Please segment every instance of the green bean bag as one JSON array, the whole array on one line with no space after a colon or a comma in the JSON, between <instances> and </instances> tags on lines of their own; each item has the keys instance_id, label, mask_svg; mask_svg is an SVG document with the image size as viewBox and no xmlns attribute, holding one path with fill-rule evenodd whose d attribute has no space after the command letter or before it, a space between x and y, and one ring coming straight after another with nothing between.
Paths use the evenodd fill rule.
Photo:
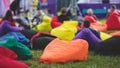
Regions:
<instances>
[{"instance_id":1,"label":"green bean bag","mask_svg":"<svg viewBox=\"0 0 120 68\"><path fill-rule=\"evenodd\" d=\"M78 22L76 21L64 21L64 23L60 26L54 29L52 29L51 34L54 36L58 37L59 39L66 40L72 40L74 38L76 31L77 33L77 28L76 28L78 24Z\"/></svg>"},{"instance_id":2,"label":"green bean bag","mask_svg":"<svg viewBox=\"0 0 120 68\"><path fill-rule=\"evenodd\" d=\"M1 41L0 42L0 46L3 46L8 48L15 52L18 56L18 59L28 59L32 57L32 54L28 47L27 47L24 45L16 41L14 37L12 36L10 36L7 40Z\"/></svg>"},{"instance_id":3,"label":"green bean bag","mask_svg":"<svg viewBox=\"0 0 120 68\"><path fill-rule=\"evenodd\" d=\"M50 32L52 28L51 25L51 18L47 16L44 16L42 20L44 22L42 22L33 28L34 30L46 32Z\"/></svg>"}]
</instances>

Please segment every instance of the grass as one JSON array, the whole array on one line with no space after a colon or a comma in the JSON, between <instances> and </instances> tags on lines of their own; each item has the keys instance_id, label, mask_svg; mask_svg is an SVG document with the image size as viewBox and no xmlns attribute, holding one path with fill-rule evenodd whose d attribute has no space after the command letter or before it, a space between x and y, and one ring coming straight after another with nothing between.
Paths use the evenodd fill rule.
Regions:
<instances>
[{"instance_id":1,"label":"grass","mask_svg":"<svg viewBox=\"0 0 120 68\"><path fill-rule=\"evenodd\" d=\"M23 62L27 64L29 66L31 67L29 68L120 68L120 63L119 65L120 61L120 56L105 56L95 55L91 52L89 52L88 59L87 61L84 61L70 62L62 64L56 63L52 64L48 64L40 63L38 62L41 55L42 55L42 51L38 50L32 50L33 56L33 58L28 60L24 60Z\"/></svg>"},{"instance_id":2,"label":"grass","mask_svg":"<svg viewBox=\"0 0 120 68\"><path fill-rule=\"evenodd\" d=\"M40 63L38 62L40 58L41 54L42 56L42 51L40 50L32 50L33 56L33 58L28 60L22 60L22 62L23 62L29 66L31 68L120 68L120 63L119 65L120 61L120 56L105 56L95 55L91 52L89 52L88 56L88 60L86 61L84 61L70 62L62 64L56 63L52 64L48 64ZM105 19L100 19L101 22L105 22ZM108 33L115 32L113 30L111 31L106 32Z\"/></svg>"}]
</instances>

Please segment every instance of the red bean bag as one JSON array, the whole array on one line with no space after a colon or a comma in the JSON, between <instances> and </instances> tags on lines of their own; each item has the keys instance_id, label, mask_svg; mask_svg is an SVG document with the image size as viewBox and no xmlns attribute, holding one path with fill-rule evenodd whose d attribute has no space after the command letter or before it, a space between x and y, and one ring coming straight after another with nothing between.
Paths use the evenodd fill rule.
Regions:
<instances>
[{"instance_id":1,"label":"red bean bag","mask_svg":"<svg viewBox=\"0 0 120 68\"><path fill-rule=\"evenodd\" d=\"M0 25L2 23L2 19L0 17Z\"/></svg>"},{"instance_id":2,"label":"red bean bag","mask_svg":"<svg viewBox=\"0 0 120 68\"><path fill-rule=\"evenodd\" d=\"M42 62L47 64L54 63L64 63L70 61L83 60L87 60L88 52L88 43L84 40L80 39L69 41L67 41L56 39L54 40L50 43L48 44L43 53L39 61L40 62Z\"/></svg>"},{"instance_id":3,"label":"red bean bag","mask_svg":"<svg viewBox=\"0 0 120 68\"><path fill-rule=\"evenodd\" d=\"M0 56L6 57L12 59L17 59L18 55L17 57L17 54L16 54L11 50L2 46L0 46ZM0 68L1 68L1 67L0 66Z\"/></svg>"},{"instance_id":4,"label":"red bean bag","mask_svg":"<svg viewBox=\"0 0 120 68\"><path fill-rule=\"evenodd\" d=\"M108 31L109 30L120 30L120 13L116 11L115 11L113 12L109 15L109 16L106 21Z\"/></svg>"},{"instance_id":5,"label":"red bean bag","mask_svg":"<svg viewBox=\"0 0 120 68\"><path fill-rule=\"evenodd\" d=\"M28 66L23 63L16 60L17 58L17 56L14 52L7 48L0 46L0 68L30 68Z\"/></svg>"},{"instance_id":6,"label":"red bean bag","mask_svg":"<svg viewBox=\"0 0 120 68\"><path fill-rule=\"evenodd\" d=\"M96 20L95 19L93 16L86 15L84 18L84 19L89 21L91 23L96 23L98 21Z\"/></svg>"},{"instance_id":7,"label":"red bean bag","mask_svg":"<svg viewBox=\"0 0 120 68\"><path fill-rule=\"evenodd\" d=\"M28 66L23 63L16 60L14 60L4 57L1 55L0 56L0 68L30 68Z\"/></svg>"},{"instance_id":8,"label":"red bean bag","mask_svg":"<svg viewBox=\"0 0 120 68\"><path fill-rule=\"evenodd\" d=\"M99 22L97 23L91 23L91 27L93 27L93 29L103 32L107 31L107 25L105 24L103 24Z\"/></svg>"},{"instance_id":9,"label":"red bean bag","mask_svg":"<svg viewBox=\"0 0 120 68\"><path fill-rule=\"evenodd\" d=\"M62 23L58 21L58 17L56 16L55 15L52 19L51 24L52 28L55 28L61 25L62 25Z\"/></svg>"}]
</instances>

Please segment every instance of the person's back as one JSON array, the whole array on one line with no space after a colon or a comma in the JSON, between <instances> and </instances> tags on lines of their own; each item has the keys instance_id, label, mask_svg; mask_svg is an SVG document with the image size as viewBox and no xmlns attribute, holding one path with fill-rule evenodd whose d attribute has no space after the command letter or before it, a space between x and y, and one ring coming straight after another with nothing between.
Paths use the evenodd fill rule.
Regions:
<instances>
[{"instance_id":1,"label":"person's back","mask_svg":"<svg viewBox=\"0 0 120 68\"><path fill-rule=\"evenodd\" d=\"M87 20L91 23L96 23L97 22L97 18L96 15L93 14L93 10L92 9L88 9L87 12L89 14L84 17L85 19L86 20Z\"/></svg>"},{"instance_id":2,"label":"person's back","mask_svg":"<svg viewBox=\"0 0 120 68\"><path fill-rule=\"evenodd\" d=\"M100 32L96 30L95 30L91 27L90 26L90 22L85 20L83 24L83 28L82 26L83 30L84 28L88 28L91 32L92 31L93 34L100 39L101 39L100 36Z\"/></svg>"},{"instance_id":3,"label":"person's back","mask_svg":"<svg viewBox=\"0 0 120 68\"><path fill-rule=\"evenodd\" d=\"M62 8L61 9L61 13L63 13L59 16L58 17L59 22L67 21L70 20L68 16L67 17L67 12L68 12L66 8L64 7Z\"/></svg>"}]
</instances>

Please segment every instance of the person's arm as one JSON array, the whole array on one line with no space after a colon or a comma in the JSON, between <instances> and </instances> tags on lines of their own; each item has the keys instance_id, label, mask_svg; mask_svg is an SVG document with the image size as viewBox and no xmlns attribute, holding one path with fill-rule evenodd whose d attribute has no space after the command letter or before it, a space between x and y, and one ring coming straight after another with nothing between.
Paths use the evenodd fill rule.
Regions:
<instances>
[{"instance_id":1,"label":"person's arm","mask_svg":"<svg viewBox=\"0 0 120 68\"><path fill-rule=\"evenodd\" d=\"M36 18L36 15L32 20L33 23Z\"/></svg>"},{"instance_id":2,"label":"person's arm","mask_svg":"<svg viewBox=\"0 0 120 68\"><path fill-rule=\"evenodd\" d=\"M109 12L106 16L107 19L111 13Z\"/></svg>"},{"instance_id":3,"label":"person's arm","mask_svg":"<svg viewBox=\"0 0 120 68\"><path fill-rule=\"evenodd\" d=\"M13 26L9 23L11 22L6 21L4 22L5 24L4 28L8 30L9 31L16 31L23 30L23 27L19 27Z\"/></svg>"},{"instance_id":4,"label":"person's arm","mask_svg":"<svg viewBox=\"0 0 120 68\"><path fill-rule=\"evenodd\" d=\"M98 20L96 16L97 15L93 15L93 18L96 20Z\"/></svg>"}]
</instances>

